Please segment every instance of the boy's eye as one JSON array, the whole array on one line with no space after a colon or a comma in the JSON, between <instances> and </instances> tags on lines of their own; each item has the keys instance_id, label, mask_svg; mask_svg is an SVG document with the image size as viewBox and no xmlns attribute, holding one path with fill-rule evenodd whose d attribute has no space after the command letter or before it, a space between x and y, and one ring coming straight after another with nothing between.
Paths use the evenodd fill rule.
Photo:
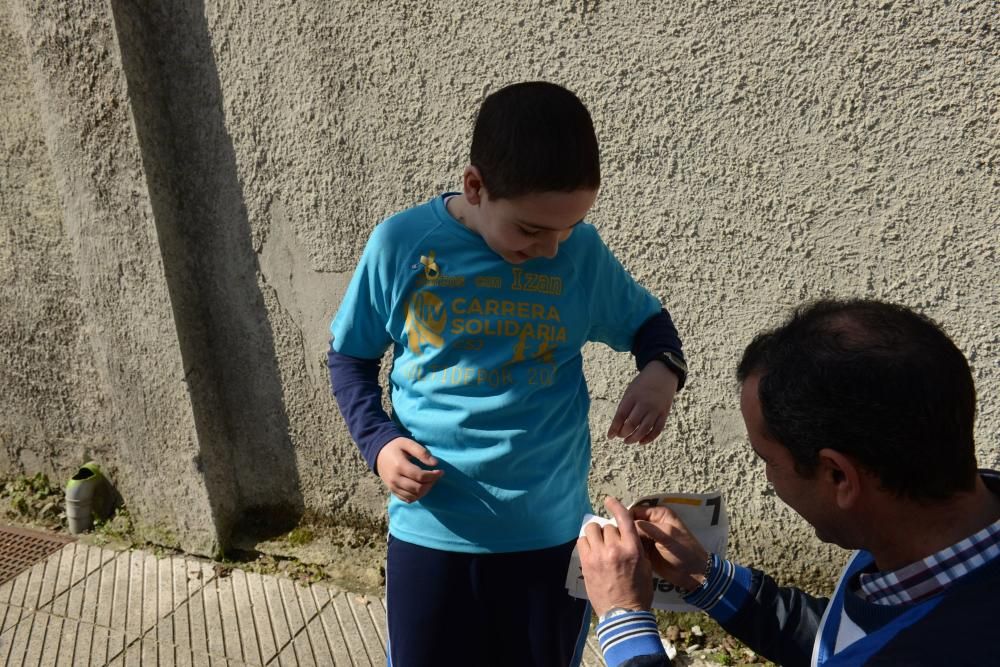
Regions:
<instances>
[{"instance_id":1,"label":"boy's eye","mask_svg":"<svg viewBox=\"0 0 1000 667\"><path fill-rule=\"evenodd\" d=\"M522 233L523 234L527 236L536 236L541 232L538 230L529 230L522 227L520 229Z\"/></svg>"}]
</instances>

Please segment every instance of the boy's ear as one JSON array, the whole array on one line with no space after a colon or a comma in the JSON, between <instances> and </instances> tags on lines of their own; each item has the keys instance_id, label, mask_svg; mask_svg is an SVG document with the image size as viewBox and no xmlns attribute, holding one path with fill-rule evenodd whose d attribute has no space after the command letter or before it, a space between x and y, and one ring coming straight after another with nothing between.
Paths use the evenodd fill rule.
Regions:
<instances>
[{"instance_id":1,"label":"boy's ear","mask_svg":"<svg viewBox=\"0 0 1000 667\"><path fill-rule=\"evenodd\" d=\"M829 485L838 507L843 510L855 508L861 497L864 473L853 458L833 449L825 448L818 451L819 461L819 470L822 482Z\"/></svg>"},{"instance_id":2,"label":"boy's ear","mask_svg":"<svg viewBox=\"0 0 1000 667\"><path fill-rule=\"evenodd\" d=\"M477 167L470 164L465 169L462 176L463 184L463 193L468 203L476 207L485 196L485 187L480 173Z\"/></svg>"}]
</instances>

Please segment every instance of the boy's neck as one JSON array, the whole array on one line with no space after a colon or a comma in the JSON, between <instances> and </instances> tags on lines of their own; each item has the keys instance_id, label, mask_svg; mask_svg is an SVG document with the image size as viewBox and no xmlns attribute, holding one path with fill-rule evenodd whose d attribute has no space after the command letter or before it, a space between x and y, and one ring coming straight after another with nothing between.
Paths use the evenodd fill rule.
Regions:
<instances>
[{"instance_id":1,"label":"boy's neck","mask_svg":"<svg viewBox=\"0 0 1000 667\"><path fill-rule=\"evenodd\" d=\"M462 194L457 194L446 198L445 203L446 209L450 215L454 218L461 224L472 231L477 231L469 224L468 217L468 210L466 201Z\"/></svg>"}]
</instances>

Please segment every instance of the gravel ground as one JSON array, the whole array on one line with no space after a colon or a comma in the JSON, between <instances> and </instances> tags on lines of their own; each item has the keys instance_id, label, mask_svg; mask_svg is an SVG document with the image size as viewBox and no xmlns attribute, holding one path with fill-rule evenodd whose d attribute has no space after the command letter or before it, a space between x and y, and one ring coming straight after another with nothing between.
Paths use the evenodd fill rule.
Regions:
<instances>
[{"instance_id":1,"label":"gravel ground","mask_svg":"<svg viewBox=\"0 0 1000 667\"><path fill-rule=\"evenodd\" d=\"M660 632L666 646L671 647L677 652L673 660L674 664L682 666L725 665L761 665L774 667L772 663L759 656L740 642L729 635L707 615L700 613L657 612ZM668 647L668 654L673 652Z\"/></svg>"}]
</instances>

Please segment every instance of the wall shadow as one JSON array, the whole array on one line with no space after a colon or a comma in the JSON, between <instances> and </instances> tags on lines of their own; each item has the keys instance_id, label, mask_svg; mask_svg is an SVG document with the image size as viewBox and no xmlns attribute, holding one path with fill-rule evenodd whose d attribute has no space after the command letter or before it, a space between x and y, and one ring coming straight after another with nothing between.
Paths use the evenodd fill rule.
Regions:
<instances>
[{"instance_id":1,"label":"wall shadow","mask_svg":"<svg viewBox=\"0 0 1000 667\"><path fill-rule=\"evenodd\" d=\"M203 475L221 548L226 551L237 539L274 537L295 526L305 510L276 356L274 336L258 281L259 267L238 172L234 146L225 124L223 93L202 0L153 0L146 2L110 0L162 258L199 441L198 468Z\"/></svg>"}]
</instances>

